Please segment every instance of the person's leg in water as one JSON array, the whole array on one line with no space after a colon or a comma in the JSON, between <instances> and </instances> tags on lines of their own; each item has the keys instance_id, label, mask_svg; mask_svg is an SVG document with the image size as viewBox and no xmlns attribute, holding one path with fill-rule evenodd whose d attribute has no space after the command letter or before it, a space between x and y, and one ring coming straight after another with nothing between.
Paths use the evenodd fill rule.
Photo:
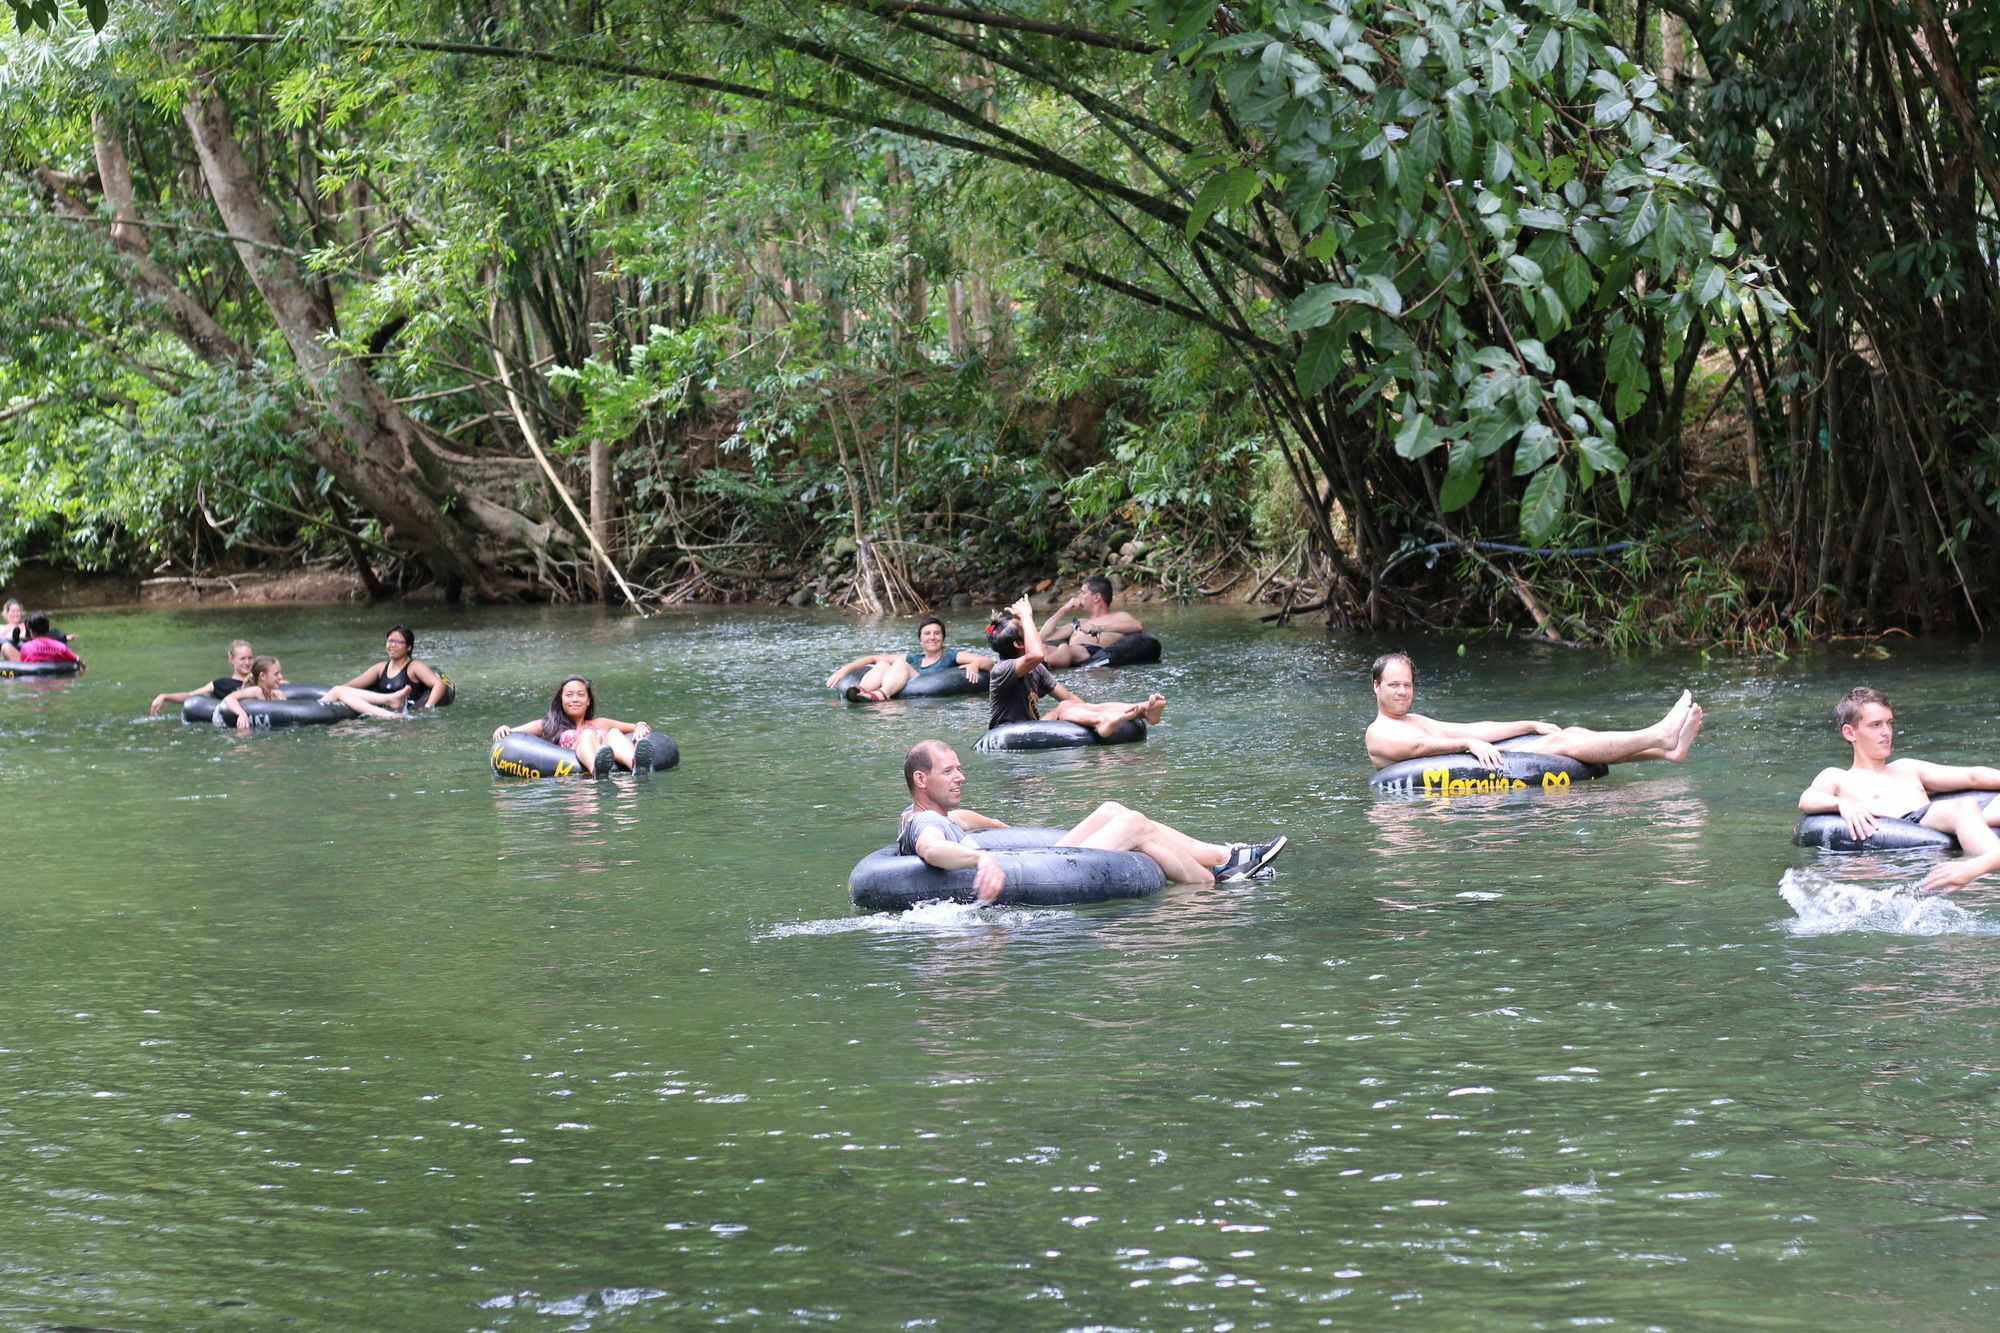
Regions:
<instances>
[{"instance_id":1,"label":"person's leg in water","mask_svg":"<svg viewBox=\"0 0 2000 1333\"><path fill-rule=\"evenodd\" d=\"M899 659L886 665L878 663L868 669L856 687L862 698L878 701L895 697L904 689L915 674L906 660Z\"/></svg>"},{"instance_id":2,"label":"person's leg in water","mask_svg":"<svg viewBox=\"0 0 2000 1333\"><path fill-rule=\"evenodd\" d=\"M1138 719L1155 726L1163 713L1166 702L1164 696L1154 694L1142 703L1124 703L1120 702L1088 703L1078 700L1062 700L1047 720L1068 721L1091 728L1101 737L1108 738L1117 727L1127 721Z\"/></svg>"},{"instance_id":3,"label":"person's leg in water","mask_svg":"<svg viewBox=\"0 0 2000 1333\"><path fill-rule=\"evenodd\" d=\"M1228 847L1201 841L1114 802L1106 802L1057 841L1058 846L1140 851L1156 861L1171 881L1187 883L1213 883L1215 869L1229 859Z\"/></svg>"},{"instance_id":4,"label":"person's leg in water","mask_svg":"<svg viewBox=\"0 0 2000 1333\"><path fill-rule=\"evenodd\" d=\"M2000 819L2000 798L1985 802L1945 797L1933 802L1921 822L1924 827L1947 833L1956 839L1965 856L1934 865L1923 882L1923 887L1950 892L1965 886L1982 875L2000 867L2000 835L1996 835L1991 820Z\"/></svg>"},{"instance_id":5,"label":"person's leg in water","mask_svg":"<svg viewBox=\"0 0 2000 1333\"><path fill-rule=\"evenodd\" d=\"M321 702L341 703L359 713L380 718L393 718L405 716L404 706L413 690L410 686L386 694L345 686L335 686L322 695Z\"/></svg>"},{"instance_id":6,"label":"person's leg in water","mask_svg":"<svg viewBox=\"0 0 2000 1333\"><path fill-rule=\"evenodd\" d=\"M1703 724L1703 711L1686 691L1654 727L1632 732L1601 732L1575 726L1534 738L1515 748L1522 751L1563 755L1585 763L1606 764L1662 759L1677 763L1685 760Z\"/></svg>"}]
</instances>

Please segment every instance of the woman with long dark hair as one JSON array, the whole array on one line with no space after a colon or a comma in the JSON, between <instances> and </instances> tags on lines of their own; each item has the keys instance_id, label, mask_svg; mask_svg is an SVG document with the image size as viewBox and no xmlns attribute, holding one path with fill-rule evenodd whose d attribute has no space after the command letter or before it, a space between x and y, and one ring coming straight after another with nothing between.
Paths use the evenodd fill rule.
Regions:
<instances>
[{"instance_id":1,"label":"woman with long dark hair","mask_svg":"<svg viewBox=\"0 0 2000 1333\"><path fill-rule=\"evenodd\" d=\"M602 777L618 766L635 771L652 769L653 759L651 729L645 722L629 723L597 715L592 684L586 677L571 675L560 684L545 716L517 728L497 727L492 738L497 741L516 730L573 751L586 771Z\"/></svg>"}]
</instances>

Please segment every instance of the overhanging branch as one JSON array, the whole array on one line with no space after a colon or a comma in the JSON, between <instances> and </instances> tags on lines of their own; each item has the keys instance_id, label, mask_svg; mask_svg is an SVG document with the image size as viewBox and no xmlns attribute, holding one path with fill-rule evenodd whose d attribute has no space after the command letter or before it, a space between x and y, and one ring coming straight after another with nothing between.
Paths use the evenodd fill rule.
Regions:
<instances>
[{"instance_id":1,"label":"overhanging branch","mask_svg":"<svg viewBox=\"0 0 2000 1333\"><path fill-rule=\"evenodd\" d=\"M1097 270L1069 261L1063 261L1062 271L1159 309L1168 311L1186 320L1222 334L1234 343L1255 348L1261 352L1277 352L1277 346L1254 333L1234 326L1192 306L1122 280Z\"/></svg>"}]
</instances>

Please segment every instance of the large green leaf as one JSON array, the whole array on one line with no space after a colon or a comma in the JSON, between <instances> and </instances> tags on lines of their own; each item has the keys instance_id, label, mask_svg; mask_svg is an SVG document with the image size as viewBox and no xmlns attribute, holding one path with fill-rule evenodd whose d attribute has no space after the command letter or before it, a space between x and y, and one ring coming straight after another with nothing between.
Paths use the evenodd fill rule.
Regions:
<instances>
[{"instance_id":1,"label":"large green leaf","mask_svg":"<svg viewBox=\"0 0 2000 1333\"><path fill-rule=\"evenodd\" d=\"M1532 541L1542 541L1552 534L1566 506L1569 484L1566 468L1560 462L1545 467L1531 478L1524 489L1521 502L1521 521L1524 534Z\"/></svg>"}]
</instances>

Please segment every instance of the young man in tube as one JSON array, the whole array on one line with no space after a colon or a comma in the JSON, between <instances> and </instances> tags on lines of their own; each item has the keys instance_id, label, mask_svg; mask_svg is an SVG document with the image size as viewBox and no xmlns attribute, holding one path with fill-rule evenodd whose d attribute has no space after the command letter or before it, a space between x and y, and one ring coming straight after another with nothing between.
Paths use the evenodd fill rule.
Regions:
<instances>
[{"instance_id":1,"label":"young man in tube","mask_svg":"<svg viewBox=\"0 0 2000 1333\"><path fill-rule=\"evenodd\" d=\"M1414 667L1409 657L1396 651L1379 656L1370 667L1378 713L1365 732L1366 751L1376 770L1409 759L1468 752L1482 765L1494 769L1503 762L1494 742L1533 732L1536 737L1516 750L1564 756L1589 764L1607 764L1661 759L1683 763L1703 725L1703 712L1686 690L1656 725L1636 732L1602 732L1532 720L1453 723L1414 713Z\"/></svg>"},{"instance_id":2,"label":"young man in tube","mask_svg":"<svg viewBox=\"0 0 2000 1333\"><path fill-rule=\"evenodd\" d=\"M1108 578L1093 576L1083 580L1078 592L1058 607L1040 628L1040 636L1047 648L1044 662L1048 668L1059 670L1078 665L1126 636L1143 630L1143 624L1129 613L1110 610L1112 588ZM1080 611L1068 623L1061 623L1063 616Z\"/></svg>"},{"instance_id":3,"label":"young man in tube","mask_svg":"<svg viewBox=\"0 0 2000 1333\"><path fill-rule=\"evenodd\" d=\"M2000 839L1991 826L2000 819L2000 800L1991 795L2000 785L2000 768L1941 765L1913 759L1890 759L1894 736L1894 712L1884 693L1864 685L1850 690L1836 705L1834 716L1842 736L1851 746L1851 767L1823 769L1799 799L1798 808L1804 814L1839 814L1856 842L1873 835L1879 818L1898 818L1953 836L1967 856L1932 866L1922 887L1952 893L2000 866Z\"/></svg>"},{"instance_id":4,"label":"young man in tube","mask_svg":"<svg viewBox=\"0 0 2000 1333\"><path fill-rule=\"evenodd\" d=\"M900 854L918 856L936 869L975 869L974 890L980 903L991 903L1005 887L1005 871L992 854L980 849L975 838L980 831L1007 827L1004 823L960 806L965 774L956 752L939 740L923 740L908 750L903 771L912 802L901 814L897 843ZM1288 843L1284 835L1262 844L1216 844L1200 841L1117 803L1107 801L1058 840L1056 846L1141 852L1157 863L1169 881L1188 883L1225 882L1249 878L1268 867Z\"/></svg>"}]
</instances>

